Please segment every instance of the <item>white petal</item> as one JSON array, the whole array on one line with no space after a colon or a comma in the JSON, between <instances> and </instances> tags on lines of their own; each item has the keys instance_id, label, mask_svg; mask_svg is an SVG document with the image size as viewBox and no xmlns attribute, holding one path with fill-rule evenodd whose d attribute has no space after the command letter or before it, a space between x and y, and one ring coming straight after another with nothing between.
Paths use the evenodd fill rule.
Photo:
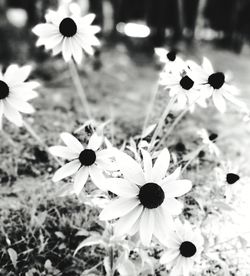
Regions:
<instances>
[{"instance_id":1,"label":"white petal","mask_svg":"<svg viewBox=\"0 0 250 276\"><path fill-rule=\"evenodd\" d=\"M63 158L69 160L71 160L79 157L79 154L76 153L71 151L68 147L62 146L53 146L49 148L50 153L55 156Z\"/></svg>"},{"instance_id":2,"label":"white petal","mask_svg":"<svg viewBox=\"0 0 250 276\"><path fill-rule=\"evenodd\" d=\"M134 198L119 198L114 200L105 208L103 210L100 214L100 220L110 220L118 218L123 216L127 214L139 205L139 200L138 200Z\"/></svg>"},{"instance_id":3,"label":"white petal","mask_svg":"<svg viewBox=\"0 0 250 276\"><path fill-rule=\"evenodd\" d=\"M24 66L23 66L19 68L16 74L12 79L11 77L11 85L18 84L24 82L29 76L31 72L32 68L32 66L28 65Z\"/></svg>"},{"instance_id":4,"label":"white petal","mask_svg":"<svg viewBox=\"0 0 250 276\"><path fill-rule=\"evenodd\" d=\"M213 95L212 96L215 107L222 113L224 113L226 110L226 104L225 100L219 91L214 91Z\"/></svg>"},{"instance_id":5,"label":"white petal","mask_svg":"<svg viewBox=\"0 0 250 276\"><path fill-rule=\"evenodd\" d=\"M139 205L139 206L118 220L115 225L114 228L115 235L121 236L125 234L128 234L132 228L138 220L143 210L143 206L141 205Z\"/></svg>"},{"instance_id":6,"label":"white petal","mask_svg":"<svg viewBox=\"0 0 250 276\"><path fill-rule=\"evenodd\" d=\"M89 26L89 28L92 34L95 34L100 32L101 30L102 29L98 26L92 25L94 26Z\"/></svg>"},{"instance_id":7,"label":"white petal","mask_svg":"<svg viewBox=\"0 0 250 276\"><path fill-rule=\"evenodd\" d=\"M87 40L84 40L80 34L76 34L75 37L75 38L79 44L84 50L84 51L90 55L93 55L94 54L94 50L93 49Z\"/></svg>"},{"instance_id":8,"label":"white petal","mask_svg":"<svg viewBox=\"0 0 250 276\"><path fill-rule=\"evenodd\" d=\"M62 46L62 51L63 57L65 61L65 62L69 62L71 59L72 54L69 40L71 39L69 38L64 38Z\"/></svg>"},{"instance_id":9,"label":"white petal","mask_svg":"<svg viewBox=\"0 0 250 276\"><path fill-rule=\"evenodd\" d=\"M155 162L154 166L152 170L152 180L156 182L156 183L163 179L166 175L167 171L169 167L170 160L170 156L169 152L167 148L164 148L160 153L156 161Z\"/></svg>"},{"instance_id":10,"label":"white petal","mask_svg":"<svg viewBox=\"0 0 250 276\"><path fill-rule=\"evenodd\" d=\"M131 198L129 197L136 197L139 193L139 187L134 184L124 179L120 178L111 178L106 180L107 185L107 189L113 193L119 196Z\"/></svg>"},{"instance_id":11,"label":"white petal","mask_svg":"<svg viewBox=\"0 0 250 276\"><path fill-rule=\"evenodd\" d=\"M143 211L140 221L140 238L142 242L145 246L149 246L151 241L155 225L154 219L154 211L146 208Z\"/></svg>"},{"instance_id":12,"label":"white petal","mask_svg":"<svg viewBox=\"0 0 250 276\"><path fill-rule=\"evenodd\" d=\"M152 159L149 153L150 152L144 151L146 150L141 149L141 151L143 158L143 165L145 177L146 182L151 182L152 180Z\"/></svg>"},{"instance_id":13,"label":"white petal","mask_svg":"<svg viewBox=\"0 0 250 276\"><path fill-rule=\"evenodd\" d=\"M169 175L165 178L162 180L162 184L175 180L176 180L180 177L181 171L181 167L178 167L173 173Z\"/></svg>"},{"instance_id":14,"label":"white petal","mask_svg":"<svg viewBox=\"0 0 250 276\"><path fill-rule=\"evenodd\" d=\"M64 178L65 178L72 175L77 172L81 165L79 161L80 160L75 160L68 163L55 172L54 177L51 179L55 182L57 182Z\"/></svg>"},{"instance_id":15,"label":"white petal","mask_svg":"<svg viewBox=\"0 0 250 276\"><path fill-rule=\"evenodd\" d=\"M96 163L98 167L104 171L118 171L118 168L116 162L113 161L106 158L104 158L96 157Z\"/></svg>"},{"instance_id":16,"label":"white petal","mask_svg":"<svg viewBox=\"0 0 250 276\"><path fill-rule=\"evenodd\" d=\"M166 199L167 198L172 198L181 196L185 194L191 190L192 186L192 182L188 180L175 180L177 181L172 181L165 184L162 187L164 191Z\"/></svg>"},{"instance_id":17,"label":"white petal","mask_svg":"<svg viewBox=\"0 0 250 276\"><path fill-rule=\"evenodd\" d=\"M63 36L59 34L57 34L50 37L50 38L46 40L44 44L46 49L49 50L55 47L60 44L63 40Z\"/></svg>"},{"instance_id":18,"label":"white petal","mask_svg":"<svg viewBox=\"0 0 250 276\"><path fill-rule=\"evenodd\" d=\"M23 125L23 122L21 114L15 109L7 102L5 100L4 105L4 116L10 121L19 127Z\"/></svg>"},{"instance_id":19,"label":"white petal","mask_svg":"<svg viewBox=\"0 0 250 276\"><path fill-rule=\"evenodd\" d=\"M9 85L11 85L11 81L14 77L15 79L15 77L17 73L19 68L18 65L14 64L11 65L7 68L5 74L4 73L4 78L8 83L9 81Z\"/></svg>"},{"instance_id":20,"label":"white petal","mask_svg":"<svg viewBox=\"0 0 250 276\"><path fill-rule=\"evenodd\" d=\"M80 154L80 152L84 149L82 145L72 134L65 132L63 134L62 132L60 136L63 141L70 150L76 153Z\"/></svg>"},{"instance_id":21,"label":"white petal","mask_svg":"<svg viewBox=\"0 0 250 276\"><path fill-rule=\"evenodd\" d=\"M182 213L183 207L183 203L182 203L174 198L167 198L164 202L164 206L168 211L172 215L178 215Z\"/></svg>"},{"instance_id":22,"label":"white petal","mask_svg":"<svg viewBox=\"0 0 250 276\"><path fill-rule=\"evenodd\" d=\"M18 99L17 97L10 95L6 100L12 107L21 112L25 113L30 114L35 112L35 109L30 104L26 102L21 99Z\"/></svg>"},{"instance_id":23,"label":"white petal","mask_svg":"<svg viewBox=\"0 0 250 276\"><path fill-rule=\"evenodd\" d=\"M52 54L53 56L58 55L61 51L62 53L62 43L59 44L52 49Z\"/></svg>"},{"instance_id":24,"label":"white petal","mask_svg":"<svg viewBox=\"0 0 250 276\"><path fill-rule=\"evenodd\" d=\"M178 256L180 254L178 248L174 249L176 250L172 249L169 249L164 253L160 259L160 263L163 264L165 264L172 263Z\"/></svg>"},{"instance_id":25,"label":"white petal","mask_svg":"<svg viewBox=\"0 0 250 276\"><path fill-rule=\"evenodd\" d=\"M86 25L84 24L88 25L91 25L94 20L96 16L95 14L91 13L89 14L88 14L80 19L81 24Z\"/></svg>"},{"instance_id":26,"label":"white petal","mask_svg":"<svg viewBox=\"0 0 250 276\"><path fill-rule=\"evenodd\" d=\"M11 85L11 89L30 90L36 89L36 88L40 87L40 83L36 81L28 81L30 82L20 83L22 84Z\"/></svg>"},{"instance_id":27,"label":"white petal","mask_svg":"<svg viewBox=\"0 0 250 276\"><path fill-rule=\"evenodd\" d=\"M88 178L89 174L89 169L86 167L82 167L77 173L75 177L73 188L75 193L77 194L75 195L79 195L83 188Z\"/></svg>"},{"instance_id":28,"label":"white petal","mask_svg":"<svg viewBox=\"0 0 250 276\"><path fill-rule=\"evenodd\" d=\"M203 59L202 66L209 75L215 72L214 71L214 70L212 65L208 58L204 57Z\"/></svg>"},{"instance_id":29,"label":"white petal","mask_svg":"<svg viewBox=\"0 0 250 276\"><path fill-rule=\"evenodd\" d=\"M58 28L52 24L46 23L42 24L39 24L35 26L32 30L32 32L36 34L38 36L45 37L49 37L54 34L58 34L59 32Z\"/></svg>"},{"instance_id":30,"label":"white petal","mask_svg":"<svg viewBox=\"0 0 250 276\"><path fill-rule=\"evenodd\" d=\"M76 62L76 63L80 64L82 60L83 56L82 49L80 45L79 45L77 41L73 36L73 39L71 41L71 47L73 52L73 56Z\"/></svg>"},{"instance_id":31,"label":"white petal","mask_svg":"<svg viewBox=\"0 0 250 276\"><path fill-rule=\"evenodd\" d=\"M135 160L128 155L123 152L119 151L116 151L116 156L115 156L118 166L123 174L125 178L131 182L135 183L139 185L144 185L145 183L144 175L141 167Z\"/></svg>"},{"instance_id":32,"label":"white petal","mask_svg":"<svg viewBox=\"0 0 250 276\"><path fill-rule=\"evenodd\" d=\"M97 133L93 133L93 134L90 138L88 143L88 147L86 147L95 151L99 149L103 142L103 136L97 135Z\"/></svg>"},{"instance_id":33,"label":"white petal","mask_svg":"<svg viewBox=\"0 0 250 276\"><path fill-rule=\"evenodd\" d=\"M93 182L99 189L103 190L107 190L106 183L106 179L101 169L99 168L94 164L93 165L89 167L89 170L90 176Z\"/></svg>"}]
</instances>

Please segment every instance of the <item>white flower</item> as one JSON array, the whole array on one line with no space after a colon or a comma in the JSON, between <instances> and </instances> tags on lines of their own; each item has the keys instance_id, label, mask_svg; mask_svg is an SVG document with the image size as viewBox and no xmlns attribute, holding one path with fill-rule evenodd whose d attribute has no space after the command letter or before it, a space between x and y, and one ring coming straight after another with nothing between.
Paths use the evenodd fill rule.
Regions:
<instances>
[{"instance_id":1,"label":"white flower","mask_svg":"<svg viewBox=\"0 0 250 276\"><path fill-rule=\"evenodd\" d=\"M213 102L216 108L223 114L226 110L226 100L227 100L234 104L238 107L246 109L245 103L243 103L234 96L240 92L236 87L229 84L228 81L228 76L221 72L215 72L211 63L208 59L204 57L203 60L202 67L198 65L193 62L189 62L190 69L193 71L196 76L196 80L199 84L201 91L207 98L212 97Z\"/></svg>"},{"instance_id":2,"label":"white flower","mask_svg":"<svg viewBox=\"0 0 250 276\"><path fill-rule=\"evenodd\" d=\"M161 263L172 267L171 275L176 276L188 276L191 271L193 271L193 266L194 262L200 255L202 250L203 240L200 231L191 229L190 224L186 223L183 225L179 223L175 225L177 230L171 233L168 233L166 240L167 250L162 256L160 260Z\"/></svg>"},{"instance_id":3,"label":"white flower","mask_svg":"<svg viewBox=\"0 0 250 276\"><path fill-rule=\"evenodd\" d=\"M2 125L2 119L3 115L10 121L19 127L22 126L23 122L20 112L29 114L34 112L34 108L27 102L39 95L33 90L40 86L38 82L32 81L25 82L29 76L31 70L31 66L24 66L20 67L14 64L9 66L4 74L0 71L0 129Z\"/></svg>"},{"instance_id":4,"label":"white flower","mask_svg":"<svg viewBox=\"0 0 250 276\"><path fill-rule=\"evenodd\" d=\"M68 16L60 12L50 11L46 17L47 23L39 24L33 28L33 31L39 38L37 42L37 46L44 45L47 50L52 50L54 56L62 52L63 57L66 62L71 60L72 56L77 63L81 63L81 61L83 56L82 49L88 54L93 55L94 53L93 46L100 46L100 41L96 38L95 34L100 31L100 27L91 25L95 17L95 14L89 14L83 17L73 16Z\"/></svg>"},{"instance_id":5,"label":"white flower","mask_svg":"<svg viewBox=\"0 0 250 276\"><path fill-rule=\"evenodd\" d=\"M119 152L115 156L124 178L115 178L107 180L108 189L119 197L113 200L100 214L100 220L106 220L119 219L115 224L115 235L123 235L128 234L132 235L139 231L141 240L144 245L149 245L153 235L161 241L165 237L166 233L173 225L172 216L180 214L184 206L178 201L175 198L183 195L189 191L192 185L189 180L177 180L180 173L180 168L171 174L166 176L170 161L170 156L169 151L165 148L160 153L153 167L150 154L146 150L141 150L143 157L143 165L144 169L133 159L125 153Z\"/></svg>"},{"instance_id":6,"label":"white flower","mask_svg":"<svg viewBox=\"0 0 250 276\"><path fill-rule=\"evenodd\" d=\"M201 138L205 146L206 144L210 153L216 155L218 157L220 154L220 150L217 146L215 142L218 137L219 136L215 133L208 134L207 130L203 129L200 129L198 132L198 134Z\"/></svg>"},{"instance_id":7,"label":"white flower","mask_svg":"<svg viewBox=\"0 0 250 276\"><path fill-rule=\"evenodd\" d=\"M90 137L89 142L86 148L72 135L68 133L62 133L61 138L66 145L67 146L56 146L50 147L50 152L54 155L71 161L65 165L58 170L56 172L53 178L53 182L57 182L62 179L75 174L73 189L76 194L79 195L84 186L88 179L89 175L96 186L101 189L105 190L105 179L102 171L112 169L112 163L110 159L112 151L107 149L99 150L99 149L103 142L103 137L99 136L95 133Z\"/></svg>"},{"instance_id":8,"label":"white flower","mask_svg":"<svg viewBox=\"0 0 250 276\"><path fill-rule=\"evenodd\" d=\"M166 72L168 71L163 71L160 75L160 85L164 86L165 89L169 90L169 95L172 99L172 97L176 97L177 99L177 105L178 109L184 109L188 104L191 108L196 103L200 105L202 107L206 107L206 104L204 96L198 89L198 88L192 76L192 72L187 69L184 73L177 72L173 73Z\"/></svg>"}]
</instances>

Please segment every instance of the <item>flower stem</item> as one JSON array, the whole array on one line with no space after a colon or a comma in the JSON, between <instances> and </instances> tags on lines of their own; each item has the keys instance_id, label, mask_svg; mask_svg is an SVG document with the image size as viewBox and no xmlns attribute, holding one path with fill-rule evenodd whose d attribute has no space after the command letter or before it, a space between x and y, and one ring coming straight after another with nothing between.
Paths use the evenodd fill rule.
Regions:
<instances>
[{"instance_id":1,"label":"flower stem","mask_svg":"<svg viewBox=\"0 0 250 276\"><path fill-rule=\"evenodd\" d=\"M155 130L150 143L149 150L151 150L154 145L156 139L162 129L162 128L164 124L165 119L169 113L176 99L176 97L172 97L170 100L163 113L159 120L158 124Z\"/></svg>"},{"instance_id":2,"label":"flower stem","mask_svg":"<svg viewBox=\"0 0 250 276\"><path fill-rule=\"evenodd\" d=\"M69 63L69 68L73 82L75 86L76 90L81 101L85 112L88 118L88 119L92 119L92 118L89 106L87 99L86 94L83 88L79 75L77 68L74 62L72 61L70 62Z\"/></svg>"},{"instance_id":3,"label":"flower stem","mask_svg":"<svg viewBox=\"0 0 250 276\"><path fill-rule=\"evenodd\" d=\"M156 96L159 90L159 86L157 81L157 85L156 87L153 91L148 107L145 119L144 121L141 135L140 139L141 141L143 137L143 133L144 133L146 128L148 124L148 122L150 118L150 116L152 112Z\"/></svg>"},{"instance_id":4,"label":"flower stem","mask_svg":"<svg viewBox=\"0 0 250 276\"><path fill-rule=\"evenodd\" d=\"M161 139L159 143L158 144L155 149L157 150L162 144L169 136L172 132L176 126L181 120L185 115L188 112L189 108L187 108L183 110L176 118L173 123Z\"/></svg>"},{"instance_id":5,"label":"flower stem","mask_svg":"<svg viewBox=\"0 0 250 276\"><path fill-rule=\"evenodd\" d=\"M39 136L34 130L27 122L23 120L23 125L27 131L38 143L39 144L47 151L47 153L53 157L55 161L61 165L63 165L63 164L58 158L51 154L48 147Z\"/></svg>"}]
</instances>

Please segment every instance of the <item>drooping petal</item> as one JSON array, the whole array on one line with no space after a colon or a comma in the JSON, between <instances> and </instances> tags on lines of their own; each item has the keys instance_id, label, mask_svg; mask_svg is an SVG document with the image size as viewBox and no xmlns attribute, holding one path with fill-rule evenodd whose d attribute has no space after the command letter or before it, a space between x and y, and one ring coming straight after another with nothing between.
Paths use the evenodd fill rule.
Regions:
<instances>
[{"instance_id":1,"label":"drooping petal","mask_svg":"<svg viewBox=\"0 0 250 276\"><path fill-rule=\"evenodd\" d=\"M162 187L164 191L165 195L166 198L170 198L179 197L185 194L191 190L192 186L192 182L188 180L175 180L177 181L172 181L165 184Z\"/></svg>"},{"instance_id":2,"label":"drooping petal","mask_svg":"<svg viewBox=\"0 0 250 276\"><path fill-rule=\"evenodd\" d=\"M155 222L154 211L146 208L143 211L140 221L140 238L142 242L145 246L149 246L151 241L153 232L155 227Z\"/></svg>"},{"instance_id":3,"label":"drooping petal","mask_svg":"<svg viewBox=\"0 0 250 276\"><path fill-rule=\"evenodd\" d=\"M219 112L224 113L225 113L226 109L226 103L224 98L220 92L216 91L215 91L212 96L213 102L215 106L218 110Z\"/></svg>"},{"instance_id":4,"label":"drooping petal","mask_svg":"<svg viewBox=\"0 0 250 276\"><path fill-rule=\"evenodd\" d=\"M74 37L71 41L71 47L73 52L72 52L74 60L76 61L76 63L80 64L82 60L83 57L83 53L81 47L78 43L77 40L76 41Z\"/></svg>"},{"instance_id":5,"label":"drooping petal","mask_svg":"<svg viewBox=\"0 0 250 276\"><path fill-rule=\"evenodd\" d=\"M64 37L62 45L62 54L65 61L65 62L69 62L71 59L72 53L69 40L71 39L69 38Z\"/></svg>"},{"instance_id":6,"label":"drooping petal","mask_svg":"<svg viewBox=\"0 0 250 276\"><path fill-rule=\"evenodd\" d=\"M167 148L164 148L160 153L153 167L152 172L152 180L156 182L156 183L162 180L166 175L167 171L169 167L170 160L170 156L169 152Z\"/></svg>"},{"instance_id":7,"label":"drooping petal","mask_svg":"<svg viewBox=\"0 0 250 276\"><path fill-rule=\"evenodd\" d=\"M136 197L139 193L139 187L136 185L132 183L127 180L120 178L111 178L106 180L108 190L117 195L123 197L129 197L127 198Z\"/></svg>"},{"instance_id":8,"label":"drooping petal","mask_svg":"<svg viewBox=\"0 0 250 276\"><path fill-rule=\"evenodd\" d=\"M121 218L117 221L114 227L114 231L116 235L121 236L129 233L135 224L138 220L143 210L143 206L141 205L139 205L130 212Z\"/></svg>"},{"instance_id":9,"label":"drooping petal","mask_svg":"<svg viewBox=\"0 0 250 276\"><path fill-rule=\"evenodd\" d=\"M79 195L83 188L86 183L87 180L89 175L89 169L86 167L82 167L77 173L75 177L73 188L74 189L74 193L77 195Z\"/></svg>"},{"instance_id":10,"label":"drooping petal","mask_svg":"<svg viewBox=\"0 0 250 276\"><path fill-rule=\"evenodd\" d=\"M72 175L78 171L81 165L79 161L80 160L75 160L68 163L56 171L52 179L55 182L61 181L60 180Z\"/></svg>"},{"instance_id":11,"label":"drooping petal","mask_svg":"<svg viewBox=\"0 0 250 276\"><path fill-rule=\"evenodd\" d=\"M6 101L4 101L4 115L8 120L16 125L16 126L21 127L23 124L23 122L21 114Z\"/></svg>"},{"instance_id":12,"label":"drooping petal","mask_svg":"<svg viewBox=\"0 0 250 276\"><path fill-rule=\"evenodd\" d=\"M122 217L127 214L139 205L139 200L138 200L134 198L120 198L113 200L108 206L104 208L102 212L100 214L100 220L110 220Z\"/></svg>"},{"instance_id":13,"label":"drooping petal","mask_svg":"<svg viewBox=\"0 0 250 276\"><path fill-rule=\"evenodd\" d=\"M93 182L99 189L103 190L107 190L106 183L106 179L104 175L103 176L103 171L94 164L93 165L89 167L89 170L90 176Z\"/></svg>"},{"instance_id":14,"label":"drooping petal","mask_svg":"<svg viewBox=\"0 0 250 276\"><path fill-rule=\"evenodd\" d=\"M69 147L61 146L53 146L49 148L51 154L55 156L60 157L65 159L70 160L78 158L79 155L76 153L70 150Z\"/></svg>"},{"instance_id":15,"label":"drooping petal","mask_svg":"<svg viewBox=\"0 0 250 276\"><path fill-rule=\"evenodd\" d=\"M70 150L76 153L80 154L80 152L84 149L82 145L72 134L66 132L62 132L60 136L63 141Z\"/></svg>"},{"instance_id":16,"label":"drooping petal","mask_svg":"<svg viewBox=\"0 0 250 276\"><path fill-rule=\"evenodd\" d=\"M115 157L119 168L123 174L126 179L133 183L135 183L139 185L144 185L145 183L145 181L143 171L140 165L132 158L128 155L123 152L119 151L116 151Z\"/></svg>"}]
</instances>

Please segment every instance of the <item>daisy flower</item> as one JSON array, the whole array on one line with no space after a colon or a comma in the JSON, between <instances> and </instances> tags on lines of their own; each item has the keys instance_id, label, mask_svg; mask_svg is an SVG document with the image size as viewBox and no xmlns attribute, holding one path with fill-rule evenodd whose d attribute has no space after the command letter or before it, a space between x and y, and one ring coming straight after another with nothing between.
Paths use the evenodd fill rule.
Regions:
<instances>
[{"instance_id":1,"label":"daisy flower","mask_svg":"<svg viewBox=\"0 0 250 276\"><path fill-rule=\"evenodd\" d=\"M83 56L82 49L89 55L93 55L94 53L93 46L100 46L100 41L96 38L95 34L100 31L100 27L91 25L95 18L95 14L89 14L83 17L80 17L76 15L68 16L61 12L56 12L50 10L46 17L46 23L39 24L34 27L33 31L39 38L36 45L39 46L44 45L47 50L52 50L54 56L62 52L63 57L66 62L69 62L73 56L74 60L79 64L81 61Z\"/></svg>"},{"instance_id":2,"label":"daisy flower","mask_svg":"<svg viewBox=\"0 0 250 276\"><path fill-rule=\"evenodd\" d=\"M188 105L192 106L196 103L203 107L207 107L203 96L197 88L197 87L189 71L187 70L184 74L178 72L173 74L166 71L163 71L160 75L160 85L164 86L165 89L169 90L169 95L172 99L172 97L176 97L177 99L177 105L178 109L183 109Z\"/></svg>"},{"instance_id":3,"label":"daisy flower","mask_svg":"<svg viewBox=\"0 0 250 276\"><path fill-rule=\"evenodd\" d=\"M199 257L201 253L203 244L203 238L201 234L197 229L193 230L190 224L186 223L183 225L179 222L176 226L176 230L171 233L167 235L166 241L167 249L165 253L161 256L160 262L168 267L172 267L171 275L176 276L182 275L184 276L188 276L193 269L193 264Z\"/></svg>"},{"instance_id":4,"label":"daisy flower","mask_svg":"<svg viewBox=\"0 0 250 276\"><path fill-rule=\"evenodd\" d=\"M18 126L18 127L22 126L23 122L20 112L29 114L34 112L34 108L27 102L39 95L33 90L39 87L39 83L34 81L30 81L26 82L27 78L28 78L31 71L31 66L24 66L20 67L15 64L9 66L6 70L4 74L0 71L0 129L2 126L2 119L3 115L11 122Z\"/></svg>"},{"instance_id":5,"label":"daisy flower","mask_svg":"<svg viewBox=\"0 0 250 276\"><path fill-rule=\"evenodd\" d=\"M166 233L166 229L171 229L173 226L172 215L179 215L182 211L183 205L175 198L183 195L189 191L192 186L191 181L187 180L178 180L180 172L180 168L176 169L173 173L167 176L167 172L170 162L170 156L169 151L165 148L160 153L152 167L152 159L149 153L145 150L141 150L143 157L143 167L128 155L122 152L117 152L115 157L122 173L124 178L113 178L107 179L107 184L108 190L119 196L106 206L100 214L100 220L111 220L119 218L114 227L115 234L119 236L127 234L133 235L139 231L141 242L148 247L153 235L160 241L165 238Z\"/></svg>"},{"instance_id":6,"label":"daisy flower","mask_svg":"<svg viewBox=\"0 0 250 276\"><path fill-rule=\"evenodd\" d=\"M202 66L197 65L193 62L188 62L191 69L195 74L197 78L197 82L199 82L201 91L207 97L212 97L213 102L216 108L223 114L226 110L226 99L232 103L241 108L246 108L245 104L238 100L235 95L239 94L239 90L234 86L228 83L228 77L222 72L215 72L211 63L208 59L204 57L203 60Z\"/></svg>"},{"instance_id":7,"label":"daisy flower","mask_svg":"<svg viewBox=\"0 0 250 276\"><path fill-rule=\"evenodd\" d=\"M50 147L50 151L53 155L71 161L65 165L55 172L53 179L54 182L57 182L71 175L75 174L73 189L76 194L79 195L84 186L88 179L89 175L94 184L100 189L105 190L104 183L105 177L104 179L103 171L108 170L112 168L112 163L110 159L112 155L112 150L105 149L99 150L103 142L103 136L98 136L95 132L90 138L87 146L85 149L83 146L74 136L69 133L65 133L60 134L61 139L62 139L66 146L56 146Z\"/></svg>"}]
</instances>

